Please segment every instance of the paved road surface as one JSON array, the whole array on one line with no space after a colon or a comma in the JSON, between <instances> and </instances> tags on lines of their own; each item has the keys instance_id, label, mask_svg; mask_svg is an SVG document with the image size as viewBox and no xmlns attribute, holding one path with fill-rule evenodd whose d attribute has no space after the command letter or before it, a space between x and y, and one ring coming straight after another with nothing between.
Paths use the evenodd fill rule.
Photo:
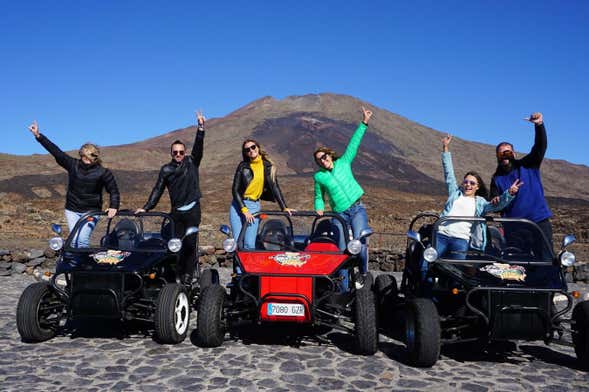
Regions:
<instances>
[{"instance_id":1,"label":"paved road surface","mask_svg":"<svg viewBox=\"0 0 589 392\"><path fill-rule=\"evenodd\" d=\"M15 276L0 280L2 301L0 308L0 390L23 391L131 390L160 392L169 390L286 391L361 391L373 390L390 391L434 390L499 391L589 391L589 373L579 370L572 349L522 341L516 349L491 356L470 355L466 353L446 352L432 369L415 369L404 364L403 345L388 338L381 339L380 352L370 357L357 356L346 351L346 339L336 334L322 344L311 339L302 341L298 344L281 339L227 340L221 348L205 349L197 347L190 338L178 346L165 346L157 344L149 337L135 335L121 339L110 333L100 336L81 337L59 336L45 343L35 344L22 344L16 329L15 310L19 295L32 279L26 276ZM197 324L193 314L192 329Z\"/></svg>"}]
</instances>

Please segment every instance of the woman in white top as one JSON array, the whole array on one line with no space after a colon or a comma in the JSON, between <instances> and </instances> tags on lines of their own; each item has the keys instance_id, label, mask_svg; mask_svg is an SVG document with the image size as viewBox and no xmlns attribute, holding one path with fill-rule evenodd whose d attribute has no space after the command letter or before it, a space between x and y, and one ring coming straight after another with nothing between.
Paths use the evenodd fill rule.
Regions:
<instances>
[{"instance_id":1,"label":"woman in white top","mask_svg":"<svg viewBox=\"0 0 589 392\"><path fill-rule=\"evenodd\" d=\"M467 172L463 178L462 185L458 187L454 173L451 154L448 147L453 137L449 134L441 140L443 145L442 160L445 181L449 196L440 217L455 216L479 217L491 212L502 210L511 202L523 183L518 179L514 181L510 188L501 195L499 202L495 205L485 199L489 193L480 175L474 171ZM463 221L453 221L439 226L436 235L436 247L439 257L448 256L455 259L464 259L469 248L484 250L486 239L485 230L481 228L479 224Z\"/></svg>"}]
</instances>

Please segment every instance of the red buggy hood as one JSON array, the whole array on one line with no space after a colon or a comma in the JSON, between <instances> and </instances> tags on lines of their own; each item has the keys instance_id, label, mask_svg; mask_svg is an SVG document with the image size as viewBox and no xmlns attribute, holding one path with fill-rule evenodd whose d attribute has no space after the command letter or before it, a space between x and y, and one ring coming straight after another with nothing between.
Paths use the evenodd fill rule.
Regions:
<instances>
[{"instance_id":1,"label":"red buggy hood","mask_svg":"<svg viewBox=\"0 0 589 392\"><path fill-rule=\"evenodd\" d=\"M246 273L263 274L280 274L315 275L328 275L334 272L349 256L342 253L330 253L279 251L239 251L237 255L243 266Z\"/></svg>"}]
</instances>

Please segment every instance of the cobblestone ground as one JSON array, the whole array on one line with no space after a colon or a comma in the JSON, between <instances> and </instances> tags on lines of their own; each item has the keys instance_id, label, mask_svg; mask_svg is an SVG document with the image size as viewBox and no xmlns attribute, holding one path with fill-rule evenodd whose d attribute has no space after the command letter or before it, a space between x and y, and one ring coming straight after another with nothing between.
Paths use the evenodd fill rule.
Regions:
<instances>
[{"instance_id":1,"label":"cobblestone ground","mask_svg":"<svg viewBox=\"0 0 589 392\"><path fill-rule=\"evenodd\" d=\"M149 337L138 335L122 338L112 337L86 337L59 336L45 343L27 344L21 342L16 328L15 315L16 305L21 292L33 280L25 275L1 279L0 332L0 389L4 391L111 390L163 391L170 390L237 390L306 391L334 390L341 391L380 390L384 391L451 390L482 391L589 391L589 373L578 369L573 349L534 343L520 342L519 347L499 355L483 356L446 352L432 369L415 369L404 364L403 345L387 338L381 339L380 350L375 356L363 357L349 353L334 339L322 344L312 339L304 340L298 345L281 342L227 340L220 348L204 349L197 347L191 338L176 346L159 345ZM197 325L193 314L192 329Z\"/></svg>"}]
</instances>

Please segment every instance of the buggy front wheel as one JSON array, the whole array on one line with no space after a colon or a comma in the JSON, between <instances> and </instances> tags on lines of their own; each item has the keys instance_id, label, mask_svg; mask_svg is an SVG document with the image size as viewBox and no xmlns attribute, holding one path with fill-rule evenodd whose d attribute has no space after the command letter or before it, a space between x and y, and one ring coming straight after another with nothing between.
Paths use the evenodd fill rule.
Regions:
<instances>
[{"instance_id":1,"label":"buggy front wheel","mask_svg":"<svg viewBox=\"0 0 589 392\"><path fill-rule=\"evenodd\" d=\"M197 319L198 342L201 347L217 347L223 344L226 328L225 324L224 307L226 292L224 287L218 284L214 284L204 289L199 300Z\"/></svg>"},{"instance_id":2,"label":"buggy front wheel","mask_svg":"<svg viewBox=\"0 0 589 392\"><path fill-rule=\"evenodd\" d=\"M56 294L46 282L38 282L30 285L23 291L18 302L16 315L17 329L23 341L31 343L36 342L40 342L51 339L55 336L63 314L64 305Z\"/></svg>"},{"instance_id":3,"label":"buggy front wheel","mask_svg":"<svg viewBox=\"0 0 589 392\"><path fill-rule=\"evenodd\" d=\"M165 344L176 344L181 342L186 338L190 317L190 303L184 286L176 283L171 283L166 285L161 289L157 300L154 319L155 323L155 339L159 342Z\"/></svg>"},{"instance_id":4,"label":"buggy front wheel","mask_svg":"<svg viewBox=\"0 0 589 392\"><path fill-rule=\"evenodd\" d=\"M572 319L573 323L572 328L573 334L572 334L575 351L579 362L584 368L589 368L589 301L582 301L575 306L572 315Z\"/></svg>"},{"instance_id":5,"label":"buggy front wheel","mask_svg":"<svg viewBox=\"0 0 589 392\"><path fill-rule=\"evenodd\" d=\"M431 299L421 298L410 299L406 304L405 315L405 342L407 347L408 359L411 365L419 367L430 367L435 364L440 354L440 340L441 332L440 321L437 309Z\"/></svg>"},{"instance_id":6,"label":"buggy front wheel","mask_svg":"<svg viewBox=\"0 0 589 392\"><path fill-rule=\"evenodd\" d=\"M378 336L375 299L373 290L368 289L355 290L354 314L354 318L356 338L356 348L359 354L364 355L373 355L378 349Z\"/></svg>"}]
</instances>

